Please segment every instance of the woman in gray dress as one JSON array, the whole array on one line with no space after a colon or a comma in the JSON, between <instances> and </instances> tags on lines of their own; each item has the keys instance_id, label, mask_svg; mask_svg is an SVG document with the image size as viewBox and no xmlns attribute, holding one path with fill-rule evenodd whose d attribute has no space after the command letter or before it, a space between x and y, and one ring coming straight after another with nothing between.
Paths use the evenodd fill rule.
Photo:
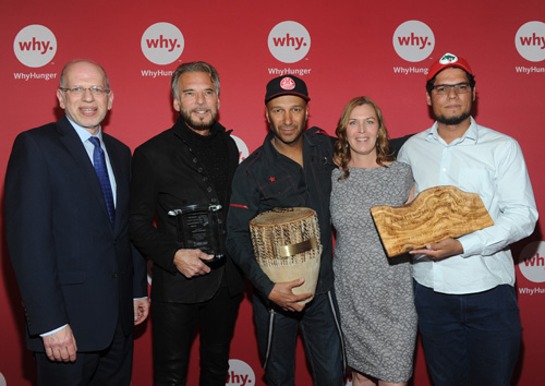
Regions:
<instances>
[{"instance_id":1,"label":"woman in gray dress","mask_svg":"<svg viewBox=\"0 0 545 386\"><path fill-rule=\"evenodd\" d=\"M387 259L369 210L374 205L401 206L412 198L413 179L410 166L396 161L389 151L388 135L380 110L373 101L365 97L359 97L351 100L344 109L336 130L338 141L336 145L334 160L338 167L332 174L331 214L337 237L334 256L335 287L339 303L341 324L344 336L348 363L352 371L353 386L372 385L406 385L412 375L417 323L417 318L414 306L409 258Z\"/></svg>"}]
</instances>

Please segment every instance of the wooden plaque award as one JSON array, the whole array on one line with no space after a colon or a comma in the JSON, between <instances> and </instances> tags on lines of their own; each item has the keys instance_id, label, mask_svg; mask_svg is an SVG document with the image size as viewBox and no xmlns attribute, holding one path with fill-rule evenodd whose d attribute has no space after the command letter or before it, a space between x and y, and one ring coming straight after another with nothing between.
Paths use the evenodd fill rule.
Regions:
<instances>
[{"instance_id":1,"label":"wooden plaque award","mask_svg":"<svg viewBox=\"0 0 545 386\"><path fill-rule=\"evenodd\" d=\"M453 186L439 186L424 190L410 203L401 207L381 206L373 206L370 210L387 255L391 257L405 253L411 250L424 248L428 244L450 238L455 238L493 225L495 225L478 194L465 192Z\"/></svg>"}]
</instances>

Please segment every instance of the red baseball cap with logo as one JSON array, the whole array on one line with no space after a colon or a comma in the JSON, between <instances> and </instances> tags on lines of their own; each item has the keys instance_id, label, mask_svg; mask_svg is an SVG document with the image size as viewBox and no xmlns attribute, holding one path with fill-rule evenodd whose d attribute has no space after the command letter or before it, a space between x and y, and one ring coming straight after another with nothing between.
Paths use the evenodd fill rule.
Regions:
<instances>
[{"instance_id":1,"label":"red baseball cap with logo","mask_svg":"<svg viewBox=\"0 0 545 386\"><path fill-rule=\"evenodd\" d=\"M436 74L445 69L453 67L456 68L460 68L472 75L474 75L467 61L466 60L451 53L445 53L440 59L430 66L427 77L427 81L428 81L434 78Z\"/></svg>"}]
</instances>

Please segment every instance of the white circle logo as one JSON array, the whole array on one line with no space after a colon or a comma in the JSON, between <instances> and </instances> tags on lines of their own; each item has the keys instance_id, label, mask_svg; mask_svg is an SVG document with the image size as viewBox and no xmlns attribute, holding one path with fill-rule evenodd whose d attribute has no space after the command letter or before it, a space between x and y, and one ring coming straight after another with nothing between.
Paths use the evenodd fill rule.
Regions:
<instances>
[{"instance_id":1,"label":"white circle logo","mask_svg":"<svg viewBox=\"0 0 545 386\"><path fill-rule=\"evenodd\" d=\"M286 21L278 24L270 31L268 38L268 47L271 54L278 60L285 63L293 63L302 60L309 52L311 45L311 40L310 35L304 26L294 21Z\"/></svg>"},{"instance_id":2,"label":"white circle logo","mask_svg":"<svg viewBox=\"0 0 545 386\"><path fill-rule=\"evenodd\" d=\"M525 59L529 61L536 62L545 60L545 23L538 21L533 21L523 24L517 31L515 38L515 46L520 55Z\"/></svg>"},{"instance_id":3,"label":"white circle logo","mask_svg":"<svg viewBox=\"0 0 545 386\"><path fill-rule=\"evenodd\" d=\"M520 257L520 262L518 265L524 277L530 281L537 283L545 282L545 242L541 241L536 241L528 244L522 251Z\"/></svg>"},{"instance_id":4,"label":"white circle logo","mask_svg":"<svg viewBox=\"0 0 545 386\"><path fill-rule=\"evenodd\" d=\"M5 378L1 372L0 375L0 386L7 386L7 382L6 382Z\"/></svg>"},{"instance_id":5,"label":"white circle logo","mask_svg":"<svg viewBox=\"0 0 545 386\"><path fill-rule=\"evenodd\" d=\"M255 385L255 375L253 370L247 363L237 359L229 359L229 368L227 381L225 386L248 386Z\"/></svg>"},{"instance_id":6,"label":"white circle logo","mask_svg":"<svg viewBox=\"0 0 545 386\"><path fill-rule=\"evenodd\" d=\"M14 40L13 47L14 53L18 60L25 66L34 68L41 67L49 63L55 56L57 49L57 43L56 38L52 31L46 27L41 25L30 25L19 31Z\"/></svg>"},{"instance_id":7,"label":"white circle logo","mask_svg":"<svg viewBox=\"0 0 545 386\"><path fill-rule=\"evenodd\" d=\"M232 135L231 136L235 142L237 147L239 151L239 163L241 162L248 157L249 153L248 147L247 146L243 140L236 136Z\"/></svg>"},{"instance_id":8,"label":"white circle logo","mask_svg":"<svg viewBox=\"0 0 545 386\"><path fill-rule=\"evenodd\" d=\"M415 20L411 20L403 23L395 30L393 37L393 45L396 52L402 59L412 62L418 62L427 58L433 51L435 44L435 40L433 32L426 24Z\"/></svg>"},{"instance_id":9,"label":"white circle logo","mask_svg":"<svg viewBox=\"0 0 545 386\"><path fill-rule=\"evenodd\" d=\"M153 63L161 65L166 65L171 63L178 59L182 53L184 48L184 38L180 30L172 24L164 22L160 22L152 25L146 29L141 38L141 50L146 58Z\"/></svg>"}]
</instances>

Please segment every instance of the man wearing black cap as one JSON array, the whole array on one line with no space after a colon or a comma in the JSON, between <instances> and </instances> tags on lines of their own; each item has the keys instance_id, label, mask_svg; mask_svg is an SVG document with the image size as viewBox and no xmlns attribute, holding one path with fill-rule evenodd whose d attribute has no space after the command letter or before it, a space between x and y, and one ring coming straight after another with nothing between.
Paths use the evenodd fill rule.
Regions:
<instances>
[{"instance_id":1,"label":"man wearing black cap","mask_svg":"<svg viewBox=\"0 0 545 386\"><path fill-rule=\"evenodd\" d=\"M538 215L531 185L520 146L513 138L477 124L470 114L476 97L474 75L468 63L455 55L448 53L431 66L427 78L427 102L436 120L433 127L410 138L402 148L398 159L411 165L418 192L434 186L453 185L464 191L478 193L494 222L492 226L455 239L451 238L427 245L424 249L412 251L414 258L413 270L415 301L428 369L434 384L443 386L480 385L508 386L518 357L521 337L521 327L514 286L515 278L513 259L508 245L532 234Z\"/></svg>"},{"instance_id":2,"label":"man wearing black cap","mask_svg":"<svg viewBox=\"0 0 545 386\"><path fill-rule=\"evenodd\" d=\"M315 385L334 386L343 384L343 366L341 341L336 302L333 290L332 253L332 237L330 224L329 201L331 182L333 139L316 126L306 130L309 97L306 85L301 79L291 75L273 78L267 85L265 98L266 108L265 112L270 130L262 146L250 155L238 168L233 181L231 203L228 218L227 246L231 255L255 287L257 296L253 298L254 315L259 349L265 371L268 385L287 386L294 385L296 336L300 327L303 336L306 354L311 367ZM260 213L277 207L310 207L317 212L323 249L319 277L314 298L306 304L302 302L311 298L311 294L294 294L291 290L303 284L303 279L276 283L270 280L260 267L254 255L248 225L249 221Z\"/></svg>"}]
</instances>

